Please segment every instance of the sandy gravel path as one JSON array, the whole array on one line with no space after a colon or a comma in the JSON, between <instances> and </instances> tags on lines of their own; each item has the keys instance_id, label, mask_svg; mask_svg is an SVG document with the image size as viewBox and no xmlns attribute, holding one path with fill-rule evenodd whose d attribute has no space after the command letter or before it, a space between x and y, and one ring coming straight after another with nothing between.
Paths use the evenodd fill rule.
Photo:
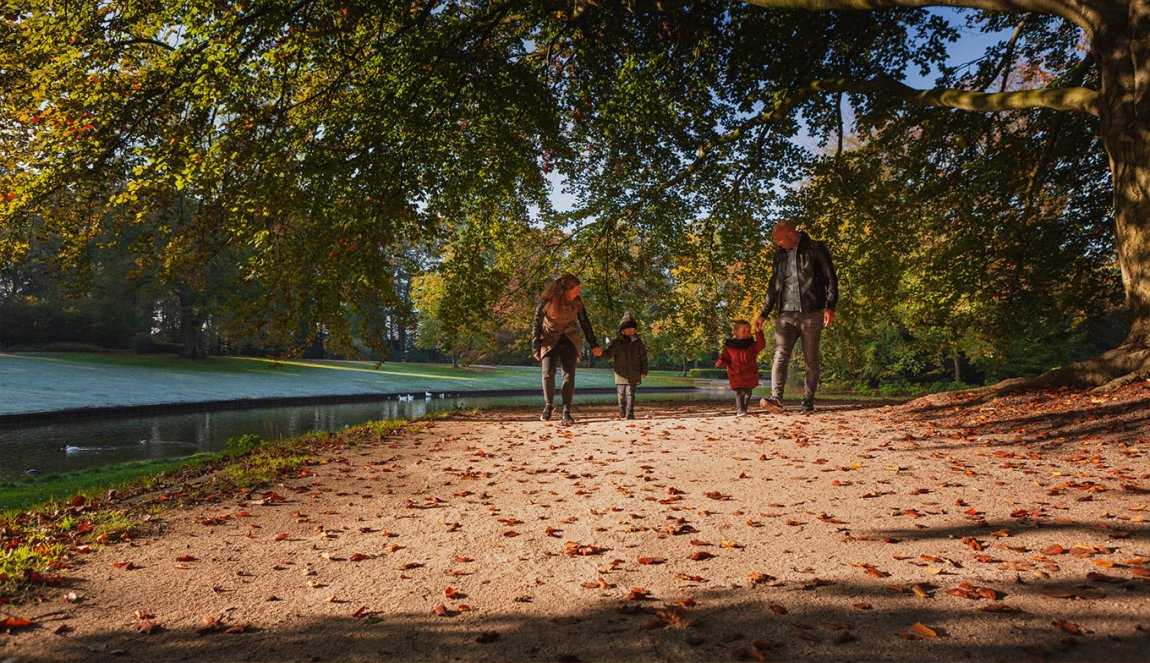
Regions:
<instances>
[{"instance_id":1,"label":"sandy gravel path","mask_svg":"<svg viewBox=\"0 0 1150 663\"><path fill-rule=\"evenodd\" d=\"M725 404L641 405L639 421L615 421L607 408L584 408L576 426L539 422L534 411L500 411L434 422L372 444L342 448L321 465L258 493L161 513L154 533L91 553L42 604L21 606L41 627L0 635L0 661L144 661L529 660L551 661L776 660L1017 660L1138 661L1150 650L1150 528L1150 446L1145 433L1150 389L1140 389L1120 403L1094 403L1081 394L1068 396L1066 421L1042 413L1056 395L966 408L830 406L810 417L763 414L735 419Z\"/></svg>"}]
</instances>

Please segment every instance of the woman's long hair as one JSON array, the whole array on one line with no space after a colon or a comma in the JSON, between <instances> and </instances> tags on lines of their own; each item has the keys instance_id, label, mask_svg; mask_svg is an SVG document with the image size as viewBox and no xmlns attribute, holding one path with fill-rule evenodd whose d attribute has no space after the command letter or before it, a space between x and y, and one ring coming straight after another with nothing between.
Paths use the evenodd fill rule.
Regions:
<instances>
[{"instance_id":1,"label":"woman's long hair","mask_svg":"<svg viewBox=\"0 0 1150 663\"><path fill-rule=\"evenodd\" d=\"M567 291L581 283L577 276L567 273L549 283L540 296L539 301L543 303L549 316L553 318L567 318L576 305L564 295Z\"/></svg>"}]
</instances>

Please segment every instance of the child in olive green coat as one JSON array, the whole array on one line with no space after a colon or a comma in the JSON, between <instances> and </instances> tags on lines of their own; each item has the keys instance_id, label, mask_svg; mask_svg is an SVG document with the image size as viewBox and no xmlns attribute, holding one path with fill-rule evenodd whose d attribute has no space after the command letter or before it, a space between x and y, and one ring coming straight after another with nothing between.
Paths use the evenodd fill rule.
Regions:
<instances>
[{"instance_id":1,"label":"child in olive green coat","mask_svg":"<svg viewBox=\"0 0 1150 663\"><path fill-rule=\"evenodd\" d=\"M637 322L630 312L625 312L619 323L618 334L604 352L603 357L614 361L615 382L617 391L620 419L634 419L635 389L648 374L648 357L645 345L637 334Z\"/></svg>"}]
</instances>

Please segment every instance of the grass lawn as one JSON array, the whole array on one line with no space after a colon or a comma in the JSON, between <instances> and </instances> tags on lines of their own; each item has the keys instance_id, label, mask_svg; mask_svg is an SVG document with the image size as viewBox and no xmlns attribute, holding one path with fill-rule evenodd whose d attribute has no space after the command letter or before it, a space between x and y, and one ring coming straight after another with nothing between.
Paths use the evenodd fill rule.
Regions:
<instances>
[{"instance_id":1,"label":"grass lawn","mask_svg":"<svg viewBox=\"0 0 1150 663\"><path fill-rule=\"evenodd\" d=\"M377 368L375 362L314 360L274 361L260 358L214 357L203 360L187 360L164 356L97 354L46 353L42 354L0 354L0 414L59 410L67 408L98 407L255 398L379 393L384 394L538 388L541 376L537 366L463 367L435 364L385 363ZM608 363L600 362L601 368L577 370L579 387L612 387L614 378ZM668 372L655 372L643 383L648 386L688 386L695 383Z\"/></svg>"}]
</instances>

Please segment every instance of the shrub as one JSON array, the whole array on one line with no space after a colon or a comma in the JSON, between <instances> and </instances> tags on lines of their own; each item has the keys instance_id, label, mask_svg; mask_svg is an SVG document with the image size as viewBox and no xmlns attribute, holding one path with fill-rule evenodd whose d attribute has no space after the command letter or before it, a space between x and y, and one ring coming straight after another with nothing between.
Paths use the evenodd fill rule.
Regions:
<instances>
[{"instance_id":1,"label":"shrub","mask_svg":"<svg viewBox=\"0 0 1150 663\"><path fill-rule=\"evenodd\" d=\"M263 446L266 444L262 437L256 434L246 434L238 438L230 438L226 443L226 453L233 455L241 455Z\"/></svg>"}]
</instances>

